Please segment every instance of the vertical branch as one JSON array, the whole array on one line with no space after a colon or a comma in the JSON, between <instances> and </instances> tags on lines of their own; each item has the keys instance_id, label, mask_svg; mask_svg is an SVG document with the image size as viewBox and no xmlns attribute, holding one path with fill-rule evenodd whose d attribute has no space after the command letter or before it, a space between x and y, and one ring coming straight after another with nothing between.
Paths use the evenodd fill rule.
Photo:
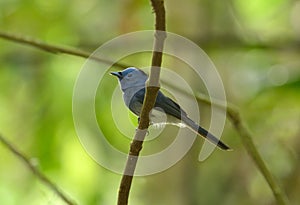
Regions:
<instances>
[{"instance_id":1,"label":"vertical branch","mask_svg":"<svg viewBox=\"0 0 300 205\"><path fill-rule=\"evenodd\" d=\"M166 37L165 28L165 17L164 0L150 0L156 17L155 24L155 35L153 52L151 68L149 78L147 84L144 102L141 112L139 125L132 142L130 148L129 154L121 181L119 189L118 201L118 205L128 205L128 199L133 177L137 162L139 154L142 148L143 142L147 132L149 124L149 114L151 110L154 106L159 88L159 83L160 69L162 61L162 56L164 41Z\"/></svg>"},{"instance_id":2,"label":"vertical branch","mask_svg":"<svg viewBox=\"0 0 300 205\"><path fill-rule=\"evenodd\" d=\"M156 13L155 33L154 50L153 48L151 70L148 83L148 86L154 86L159 87L159 81L160 69L162 61L162 55L164 43L164 41L166 37L166 24L164 2L163 0L151 0L151 2L155 15Z\"/></svg>"}]
</instances>

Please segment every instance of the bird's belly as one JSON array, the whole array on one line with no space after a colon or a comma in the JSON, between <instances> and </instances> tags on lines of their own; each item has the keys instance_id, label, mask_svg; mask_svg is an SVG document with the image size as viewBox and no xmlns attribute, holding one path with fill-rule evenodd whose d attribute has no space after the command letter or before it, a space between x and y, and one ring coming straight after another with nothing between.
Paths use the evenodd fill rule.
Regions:
<instances>
[{"instance_id":1,"label":"bird's belly","mask_svg":"<svg viewBox=\"0 0 300 205\"><path fill-rule=\"evenodd\" d=\"M185 127L181 120L180 120L173 116L166 114L161 108L157 107L155 107L155 108L151 110L149 117L150 117L150 121L152 125L159 125L157 126L169 124L175 125L181 127Z\"/></svg>"}]
</instances>

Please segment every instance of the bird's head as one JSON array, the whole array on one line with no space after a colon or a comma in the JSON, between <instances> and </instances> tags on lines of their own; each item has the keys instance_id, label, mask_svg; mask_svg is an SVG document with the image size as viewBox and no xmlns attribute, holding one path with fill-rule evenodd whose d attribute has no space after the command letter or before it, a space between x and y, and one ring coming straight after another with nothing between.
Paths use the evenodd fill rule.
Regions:
<instances>
[{"instance_id":1,"label":"bird's head","mask_svg":"<svg viewBox=\"0 0 300 205\"><path fill-rule=\"evenodd\" d=\"M118 77L119 83L120 81L121 88L123 91L127 89L127 88L136 87L141 87L145 86L145 83L148 77L146 73L139 69L133 67L129 67L122 71L116 72L111 72L110 74L115 76Z\"/></svg>"}]
</instances>

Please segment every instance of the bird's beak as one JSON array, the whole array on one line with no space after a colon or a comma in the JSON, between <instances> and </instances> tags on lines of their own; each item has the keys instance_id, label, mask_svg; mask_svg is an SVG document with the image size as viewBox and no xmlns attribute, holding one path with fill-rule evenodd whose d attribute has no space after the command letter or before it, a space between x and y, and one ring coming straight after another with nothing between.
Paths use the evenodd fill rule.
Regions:
<instances>
[{"instance_id":1,"label":"bird's beak","mask_svg":"<svg viewBox=\"0 0 300 205\"><path fill-rule=\"evenodd\" d=\"M121 76L120 72L110 72L110 74L118 77L119 79L122 78L122 74Z\"/></svg>"}]
</instances>

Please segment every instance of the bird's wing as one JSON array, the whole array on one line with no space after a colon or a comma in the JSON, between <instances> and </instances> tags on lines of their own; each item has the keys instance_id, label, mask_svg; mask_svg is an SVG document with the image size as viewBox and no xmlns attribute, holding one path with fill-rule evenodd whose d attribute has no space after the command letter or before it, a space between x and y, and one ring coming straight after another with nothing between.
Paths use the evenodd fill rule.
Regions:
<instances>
[{"instance_id":1,"label":"bird's wing","mask_svg":"<svg viewBox=\"0 0 300 205\"><path fill-rule=\"evenodd\" d=\"M187 116L186 112L182 110L180 106L175 102L171 99L167 97L162 93L159 90L157 97L154 107L158 107L162 109L167 114L175 117L179 119L181 119L181 116ZM140 113L144 98L145 90L145 88L142 89L135 93L130 102L129 107L130 110L137 115L141 114Z\"/></svg>"},{"instance_id":2,"label":"bird's wing","mask_svg":"<svg viewBox=\"0 0 300 205\"><path fill-rule=\"evenodd\" d=\"M164 110L165 113L175 117L178 119L181 119L182 116L187 116L186 112L183 110L181 108L178 104L168 97L167 97L164 95L159 91L157 97L155 105L155 107L158 107Z\"/></svg>"}]
</instances>

